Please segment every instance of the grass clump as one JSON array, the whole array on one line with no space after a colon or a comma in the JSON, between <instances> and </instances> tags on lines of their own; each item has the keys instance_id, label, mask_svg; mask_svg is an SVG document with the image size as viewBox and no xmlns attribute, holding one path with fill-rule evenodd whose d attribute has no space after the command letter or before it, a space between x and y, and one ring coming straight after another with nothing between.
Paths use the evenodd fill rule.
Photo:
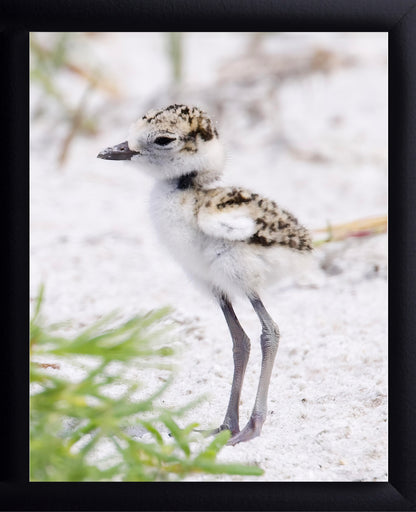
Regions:
<instances>
[{"instance_id":1,"label":"grass clump","mask_svg":"<svg viewBox=\"0 0 416 512\"><path fill-rule=\"evenodd\" d=\"M162 408L156 403L172 383L172 368L168 363L173 351L160 343L167 335L166 319L168 310L153 311L143 316L137 316L111 329L108 325L112 319L108 317L86 328L72 339L58 334L58 326L45 326L41 316L42 291L41 289L30 324L31 380L30 475L31 481L159 481L180 480L194 473L218 474L261 475L263 471L259 467L239 464L218 464L216 457L229 438L229 432L223 431L210 442L196 443L197 452L191 443L202 438L194 432L195 422L180 428L181 417L195 402L174 410ZM163 383L149 393L141 393L140 383L128 377L129 370L139 367L144 373L157 371L169 374ZM133 427L146 435L133 436L129 434L129 428ZM115 385L118 393L110 392Z\"/></svg>"}]
</instances>

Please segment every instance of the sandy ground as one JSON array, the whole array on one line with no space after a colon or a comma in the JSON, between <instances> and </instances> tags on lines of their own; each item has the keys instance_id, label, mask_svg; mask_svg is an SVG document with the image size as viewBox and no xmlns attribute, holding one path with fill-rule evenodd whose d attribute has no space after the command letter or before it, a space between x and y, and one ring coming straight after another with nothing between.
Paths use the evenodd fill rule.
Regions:
<instances>
[{"instance_id":1,"label":"sandy ground","mask_svg":"<svg viewBox=\"0 0 416 512\"><path fill-rule=\"evenodd\" d=\"M227 149L226 183L240 184L268 196L292 212L310 229L387 212L387 34L274 34L248 47L248 34L188 34L185 41L184 86L173 93L169 85L169 65L163 53L164 40L161 34L105 34L91 38L85 52L74 50L75 60L92 59L114 80L121 94L116 99L99 92L89 100L88 108L99 127L96 137L77 137L72 144L65 167L57 168L56 159L66 129L63 121L50 115L34 119L31 128L31 301L42 281L46 287L44 314L50 322L70 320L72 333L117 308L120 319L166 305L175 306L174 318L179 322L177 379L165 399L165 405L176 405L206 393L208 400L187 414L183 422L199 421L204 428L221 424L227 403L232 373L231 340L218 306L192 285L156 239L146 208L153 181L143 168L95 159L98 152L105 147L125 140L129 124L150 107L176 102L197 103L213 113ZM287 278L263 291L262 299L281 329L281 342L270 386L268 415L261 438L222 450L219 460L256 463L266 471L261 481L387 481L387 236L383 235L327 244L314 252L312 269L306 275ZM250 416L260 369L259 323L249 304L239 299L234 307L253 344L241 401L241 423ZM62 90L74 101L83 93L80 79L69 74L60 78ZM38 89L32 86L33 112L41 100ZM219 480L245 480L249 478L217 476Z\"/></svg>"}]
</instances>

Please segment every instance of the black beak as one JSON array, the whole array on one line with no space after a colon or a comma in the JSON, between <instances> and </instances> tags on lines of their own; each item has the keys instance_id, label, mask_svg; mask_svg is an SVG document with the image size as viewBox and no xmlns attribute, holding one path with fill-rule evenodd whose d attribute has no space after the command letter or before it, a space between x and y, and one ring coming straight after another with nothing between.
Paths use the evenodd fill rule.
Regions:
<instances>
[{"instance_id":1,"label":"black beak","mask_svg":"<svg viewBox=\"0 0 416 512\"><path fill-rule=\"evenodd\" d=\"M127 141L121 143L112 147L109 147L100 152L97 156L97 158L105 159L110 160L129 160L135 155L139 155L140 152L133 151L129 149Z\"/></svg>"}]
</instances>

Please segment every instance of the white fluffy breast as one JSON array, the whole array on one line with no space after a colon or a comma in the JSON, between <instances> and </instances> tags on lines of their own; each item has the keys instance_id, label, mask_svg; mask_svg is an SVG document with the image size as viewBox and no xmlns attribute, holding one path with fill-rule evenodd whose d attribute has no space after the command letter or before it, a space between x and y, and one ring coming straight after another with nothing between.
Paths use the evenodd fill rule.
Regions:
<instances>
[{"instance_id":1,"label":"white fluffy breast","mask_svg":"<svg viewBox=\"0 0 416 512\"><path fill-rule=\"evenodd\" d=\"M241 293L246 293L255 288L261 280L264 261L253 253L244 242L235 241L239 238L246 238L253 228L252 223L242 216L225 215L222 221L218 219L213 220L211 216L203 215L199 219L196 207L197 202L195 194L192 190L179 191L175 186L167 182L158 182L152 192L150 205L152 218L159 236L160 240L189 276L206 290L216 290L231 296ZM201 221L205 229L200 226Z\"/></svg>"},{"instance_id":2,"label":"white fluffy breast","mask_svg":"<svg viewBox=\"0 0 416 512\"><path fill-rule=\"evenodd\" d=\"M195 276L203 273L206 265L203 252L204 242L204 234L199 230L196 219L195 212L195 203L193 194L189 191L178 191L175 185L168 182L158 182L154 188L151 197L150 205L152 218L161 242L167 247L171 255L190 273Z\"/></svg>"},{"instance_id":3,"label":"white fluffy breast","mask_svg":"<svg viewBox=\"0 0 416 512\"><path fill-rule=\"evenodd\" d=\"M288 258L288 248L277 247L265 248L259 245L247 243L248 239L255 233L256 227L255 221L249 216L244 205L234 211L223 211L216 213L214 209L198 208L200 201L194 189L178 190L175 184L168 182L157 182L151 196L151 215L161 241L167 248L169 252L194 280L208 290L217 290L231 297L237 294L246 294L257 290L266 282L272 281L286 274L286 269L282 265Z\"/></svg>"}]
</instances>

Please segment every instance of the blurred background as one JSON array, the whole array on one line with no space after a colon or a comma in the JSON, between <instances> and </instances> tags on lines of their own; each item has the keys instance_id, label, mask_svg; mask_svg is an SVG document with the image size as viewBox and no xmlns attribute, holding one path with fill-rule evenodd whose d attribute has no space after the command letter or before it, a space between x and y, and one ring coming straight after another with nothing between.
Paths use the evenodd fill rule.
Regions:
<instances>
[{"instance_id":1,"label":"blurred background","mask_svg":"<svg viewBox=\"0 0 416 512\"><path fill-rule=\"evenodd\" d=\"M175 306L175 317L185 333L179 345L189 353L179 393L188 394L197 380L201 392L210 391L215 377L219 396L227 397L232 365L231 347L225 325L214 329L221 319L214 304L189 285L181 270L158 245L147 212L147 201L153 182L143 167L136 171L124 163L98 160L95 156L105 147L125 141L130 124L150 109L177 103L194 104L206 110L215 121L228 155L224 180L266 195L296 215L301 223L313 231L317 244L314 275L305 283L290 282L275 285L266 296L287 339L282 344L279 388L288 389L279 407L308 407L300 396L306 386L293 378L293 366L302 366L301 375L317 386L307 399L312 408L302 442L290 449L300 455L296 462L284 462L279 475L269 471L267 479L386 479L387 293L387 33L31 33L31 134L30 138L31 234L31 301L43 282L45 286L44 312L50 321L70 320L65 329L72 333L116 308L122 318L168 304ZM286 432L280 420L279 442L285 443L301 424L293 419ZM337 416L340 421L327 435L321 426ZM247 330L254 341L258 328L255 319L248 321ZM300 311L306 323L293 325L294 315ZM316 457L312 455L309 435L316 436ZM361 416L355 412L362 400L369 404ZM326 393L333 388L340 409L333 409L335 399ZM201 342L207 352L197 363ZM243 317L249 314L249 306L240 304ZM327 464L320 450L326 442ZM227 338L227 343L215 343L215 338ZM203 413L215 417L216 409ZM293 418L305 415L300 409Z\"/></svg>"}]
</instances>

